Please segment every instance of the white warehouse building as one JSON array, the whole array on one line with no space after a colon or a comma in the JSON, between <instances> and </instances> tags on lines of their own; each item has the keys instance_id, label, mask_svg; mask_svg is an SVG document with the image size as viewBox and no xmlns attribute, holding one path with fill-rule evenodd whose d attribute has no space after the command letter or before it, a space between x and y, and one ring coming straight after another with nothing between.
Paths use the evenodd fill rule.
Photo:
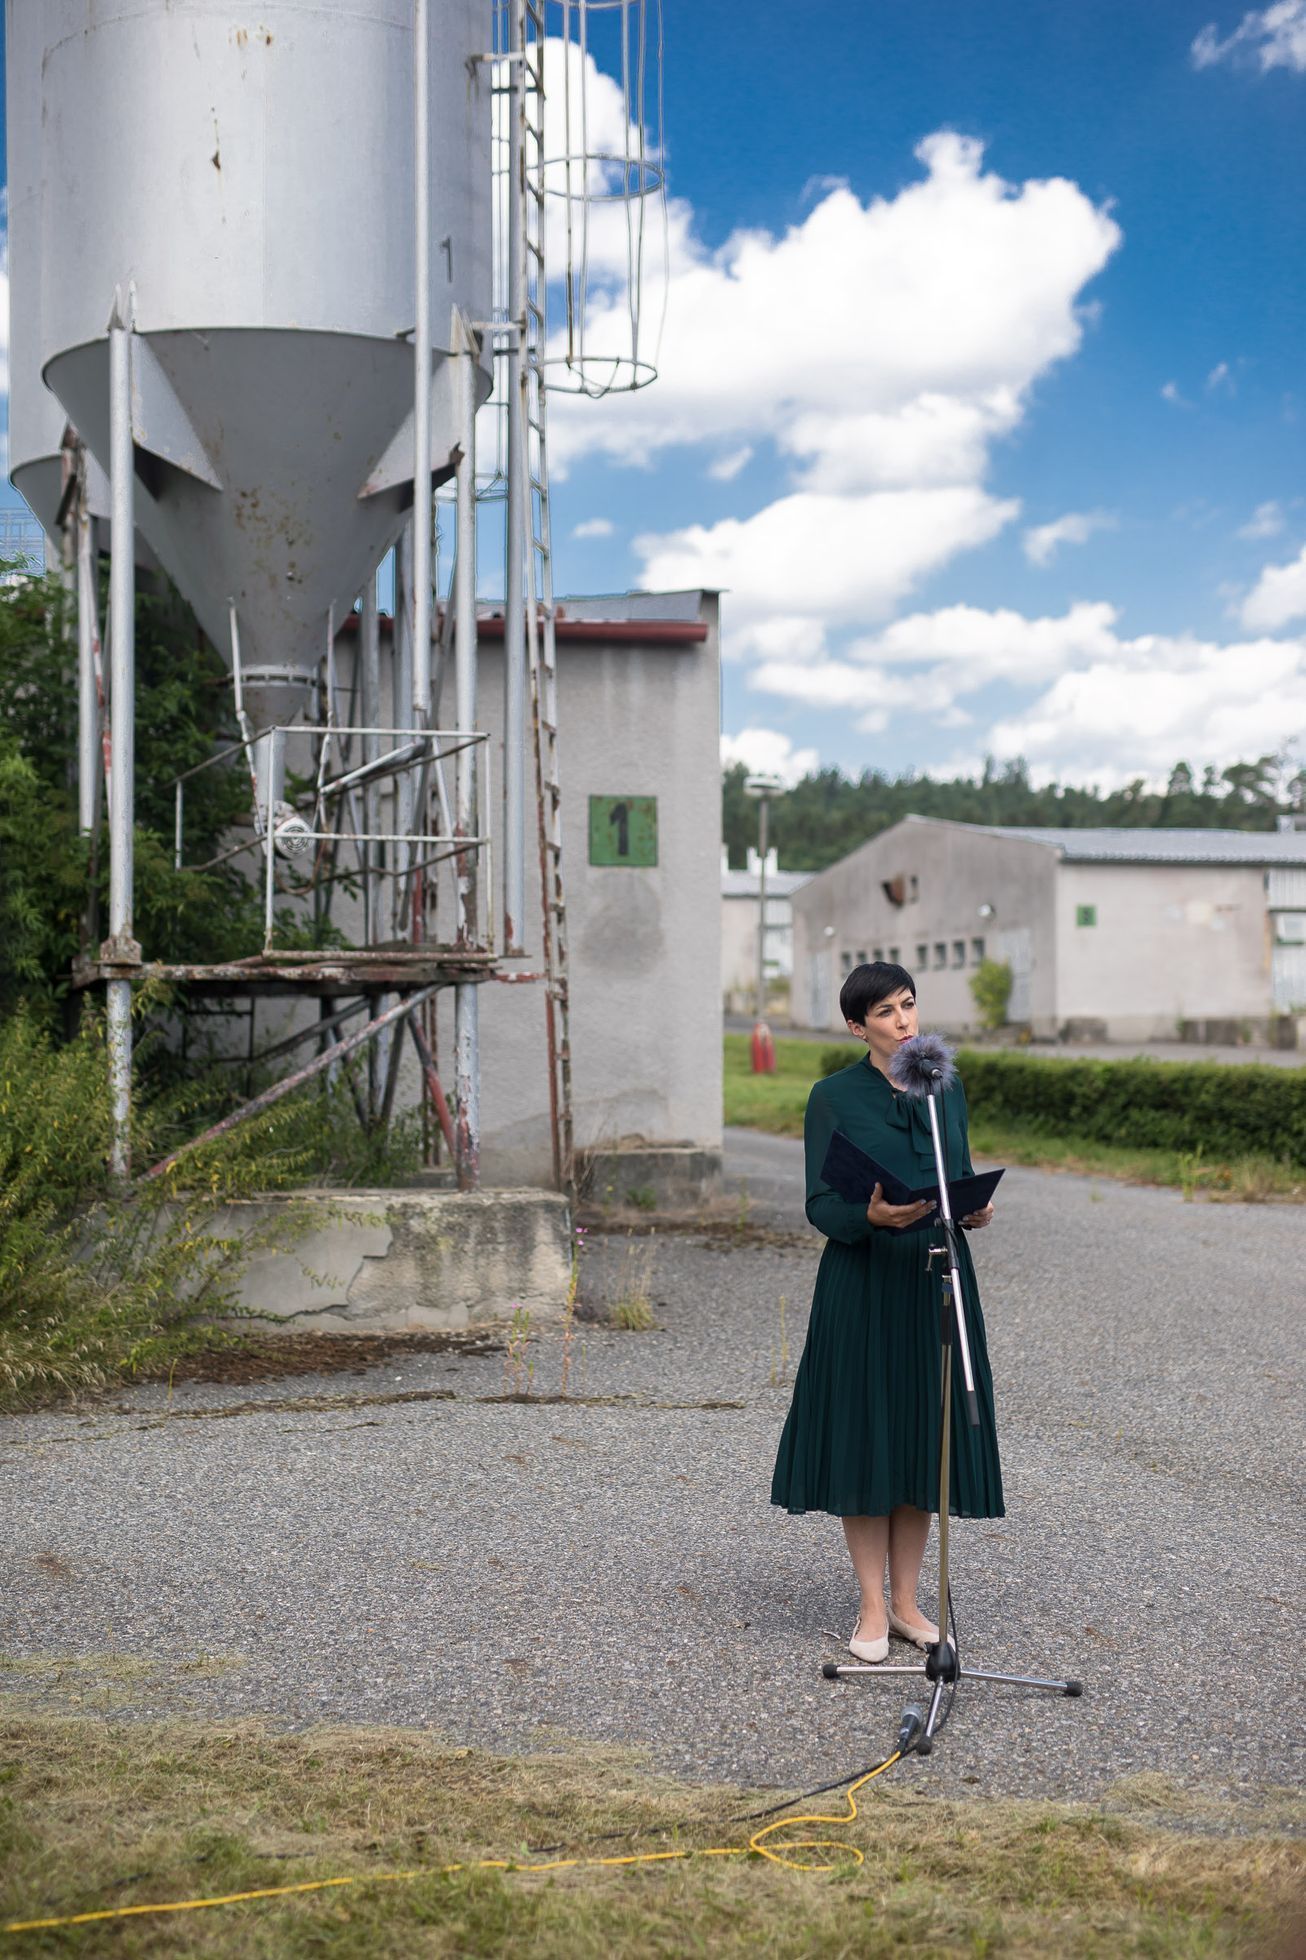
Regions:
<instances>
[{"instance_id":1,"label":"white warehouse building","mask_svg":"<svg viewBox=\"0 0 1306 1960\"><path fill-rule=\"evenodd\" d=\"M724 846L721 867L722 924L721 929L721 976L723 1008L726 1014L750 1014L756 1009L758 941L761 903L761 867L758 851L750 846L744 871L731 870ZM776 849L767 853L766 884L765 966L768 1001L777 996L788 1019L793 971L792 895L811 874L780 870Z\"/></svg>"},{"instance_id":2,"label":"white warehouse building","mask_svg":"<svg viewBox=\"0 0 1306 1960\"><path fill-rule=\"evenodd\" d=\"M1007 1018L1041 1039L1228 1041L1253 1036L1287 1039L1306 1010L1306 831L989 827L912 816L889 828L794 892L794 1020L812 1028L842 1028L837 998L844 975L864 960L890 959L912 970L931 1022L960 1032L979 1025L969 983L982 958L1008 962L1014 979Z\"/></svg>"}]
</instances>

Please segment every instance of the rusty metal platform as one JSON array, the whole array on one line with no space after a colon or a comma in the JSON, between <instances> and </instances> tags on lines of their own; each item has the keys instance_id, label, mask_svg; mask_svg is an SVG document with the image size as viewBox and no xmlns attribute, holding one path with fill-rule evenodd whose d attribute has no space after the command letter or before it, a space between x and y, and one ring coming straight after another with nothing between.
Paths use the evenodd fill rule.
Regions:
<instances>
[{"instance_id":1,"label":"rusty metal platform","mask_svg":"<svg viewBox=\"0 0 1306 1960\"><path fill-rule=\"evenodd\" d=\"M112 979L156 980L198 996L212 993L240 998L290 996L329 998L351 995L391 993L497 977L497 957L489 952L440 946L412 948L271 952L221 964L176 964L153 962L131 965L102 961L78 962L73 971L73 985L80 990Z\"/></svg>"}]
</instances>

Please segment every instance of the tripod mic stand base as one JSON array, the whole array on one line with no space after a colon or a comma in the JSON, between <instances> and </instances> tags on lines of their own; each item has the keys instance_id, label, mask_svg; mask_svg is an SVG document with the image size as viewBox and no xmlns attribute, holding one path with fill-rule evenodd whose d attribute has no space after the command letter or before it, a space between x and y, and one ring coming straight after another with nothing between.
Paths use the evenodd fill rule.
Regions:
<instances>
[{"instance_id":1,"label":"tripod mic stand base","mask_svg":"<svg viewBox=\"0 0 1306 1960\"><path fill-rule=\"evenodd\" d=\"M955 1675L933 1677L946 1682L952 1679L978 1681L1027 1687L1075 1698L1083 1695L1083 1681L1074 1678L1058 1679L1025 1676L958 1665ZM821 1669L825 1679L832 1680L855 1676L883 1677L906 1674L930 1677L924 1664L878 1664L826 1662Z\"/></svg>"},{"instance_id":2,"label":"tripod mic stand base","mask_svg":"<svg viewBox=\"0 0 1306 1960\"><path fill-rule=\"evenodd\" d=\"M1083 1682L1074 1678L1058 1679L1020 1675L964 1666L949 1642L942 1641L927 1650L923 1661L914 1663L877 1664L827 1662L822 1667L823 1678L834 1680L856 1676L882 1677L908 1675L922 1677L931 1682L933 1690L928 1713L915 1751L920 1754L931 1753L945 1689L965 1679L1028 1688L1072 1698L1083 1696Z\"/></svg>"}]
</instances>

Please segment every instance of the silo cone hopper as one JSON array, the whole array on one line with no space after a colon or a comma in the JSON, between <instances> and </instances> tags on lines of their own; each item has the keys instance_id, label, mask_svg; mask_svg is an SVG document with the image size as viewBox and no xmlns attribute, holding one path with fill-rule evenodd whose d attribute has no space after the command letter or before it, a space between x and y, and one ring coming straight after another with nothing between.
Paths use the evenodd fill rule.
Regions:
<instances>
[{"instance_id":1,"label":"silo cone hopper","mask_svg":"<svg viewBox=\"0 0 1306 1960\"><path fill-rule=\"evenodd\" d=\"M412 351L406 343L352 335L232 329L132 336L132 404L136 526L193 607L206 634L230 661L235 620L246 710L255 727L288 722L309 708L332 617L338 624L406 521L413 502ZM44 374L93 454L108 459L108 342L99 339L53 359ZM435 482L450 476L456 437L453 357L433 355L431 470ZM280 801L283 785L266 781L261 753L259 801ZM489 379L478 369L482 400Z\"/></svg>"}]
</instances>

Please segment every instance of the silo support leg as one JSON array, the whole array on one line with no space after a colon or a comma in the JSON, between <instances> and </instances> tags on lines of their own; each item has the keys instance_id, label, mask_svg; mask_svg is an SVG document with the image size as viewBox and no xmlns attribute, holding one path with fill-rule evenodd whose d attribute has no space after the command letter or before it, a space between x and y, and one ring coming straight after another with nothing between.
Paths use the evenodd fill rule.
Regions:
<instances>
[{"instance_id":1,"label":"silo support leg","mask_svg":"<svg viewBox=\"0 0 1306 1960\"><path fill-rule=\"evenodd\" d=\"M121 966L139 965L140 949L133 936L134 868L134 607L134 465L131 405L132 343L129 297L116 293L110 323L110 474L112 518L110 584L110 705L112 765L109 818L109 936L101 949L101 960ZM107 1022L112 1131L110 1173L121 1182L129 1176L132 1042L130 977L115 976L108 983Z\"/></svg>"},{"instance_id":2,"label":"silo support leg","mask_svg":"<svg viewBox=\"0 0 1306 1960\"><path fill-rule=\"evenodd\" d=\"M455 1039L456 1163L457 1184L460 1191L474 1191L479 1185L479 990L477 984L464 982L455 986Z\"/></svg>"},{"instance_id":3,"label":"silo support leg","mask_svg":"<svg viewBox=\"0 0 1306 1960\"><path fill-rule=\"evenodd\" d=\"M130 1136L132 1049L132 986L129 980L114 979L109 982L107 988L107 1042L112 1132L110 1171L116 1181L125 1182L130 1174Z\"/></svg>"}]
</instances>

